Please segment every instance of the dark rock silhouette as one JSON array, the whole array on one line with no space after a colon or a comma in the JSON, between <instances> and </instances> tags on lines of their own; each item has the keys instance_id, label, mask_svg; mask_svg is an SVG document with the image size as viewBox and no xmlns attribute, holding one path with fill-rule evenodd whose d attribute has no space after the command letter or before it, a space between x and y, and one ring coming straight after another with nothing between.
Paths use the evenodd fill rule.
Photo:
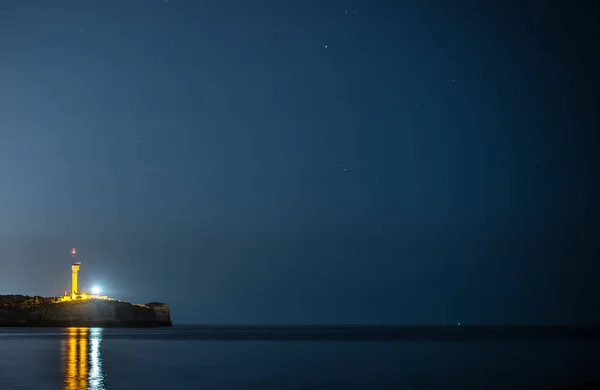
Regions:
<instances>
[{"instance_id":1,"label":"dark rock silhouette","mask_svg":"<svg viewBox=\"0 0 600 390\"><path fill-rule=\"evenodd\" d=\"M0 326L21 326L25 327L34 326L63 327L71 326L92 327L143 327L172 326L169 307L164 303L153 302L146 305L133 304L116 300L90 299L59 302L55 298L39 297L33 297L18 295L2 295L0 299Z\"/></svg>"}]
</instances>

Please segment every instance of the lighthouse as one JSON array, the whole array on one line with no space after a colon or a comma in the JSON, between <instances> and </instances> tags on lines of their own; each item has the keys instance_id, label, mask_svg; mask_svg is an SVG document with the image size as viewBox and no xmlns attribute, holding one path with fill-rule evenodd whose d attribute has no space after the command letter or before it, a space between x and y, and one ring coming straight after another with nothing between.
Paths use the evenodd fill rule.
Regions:
<instances>
[{"instance_id":1,"label":"lighthouse","mask_svg":"<svg viewBox=\"0 0 600 390\"><path fill-rule=\"evenodd\" d=\"M78 273L80 269L80 262L75 261L76 250L74 247L72 250L72 256L73 260L72 267L72 288L71 295L72 299L75 299L77 294L78 294Z\"/></svg>"}]
</instances>

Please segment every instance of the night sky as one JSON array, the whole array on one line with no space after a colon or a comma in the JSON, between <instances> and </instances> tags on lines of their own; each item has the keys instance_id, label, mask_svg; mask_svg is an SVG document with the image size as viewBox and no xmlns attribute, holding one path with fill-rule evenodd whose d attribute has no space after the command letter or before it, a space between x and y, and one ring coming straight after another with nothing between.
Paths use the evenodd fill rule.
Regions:
<instances>
[{"instance_id":1,"label":"night sky","mask_svg":"<svg viewBox=\"0 0 600 390\"><path fill-rule=\"evenodd\" d=\"M61 295L70 285L70 248L78 248L83 289L99 283L109 296L136 302L165 301L172 307L174 323L313 323L438 324L506 323L523 324L600 322L598 164L600 118L597 37L598 14L590 2L448 1L122 0L90 1L0 0L0 294Z\"/></svg>"}]
</instances>

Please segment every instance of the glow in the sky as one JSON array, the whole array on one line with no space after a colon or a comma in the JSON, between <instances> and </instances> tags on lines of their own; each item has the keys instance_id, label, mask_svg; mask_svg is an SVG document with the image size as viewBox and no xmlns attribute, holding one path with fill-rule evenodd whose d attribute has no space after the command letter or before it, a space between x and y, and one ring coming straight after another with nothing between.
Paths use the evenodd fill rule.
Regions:
<instances>
[{"instance_id":1,"label":"glow in the sky","mask_svg":"<svg viewBox=\"0 0 600 390\"><path fill-rule=\"evenodd\" d=\"M92 287L91 291L93 295L98 295L102 292L101 291L100 287L96 285Z\"/></svg>"}]
</instances>

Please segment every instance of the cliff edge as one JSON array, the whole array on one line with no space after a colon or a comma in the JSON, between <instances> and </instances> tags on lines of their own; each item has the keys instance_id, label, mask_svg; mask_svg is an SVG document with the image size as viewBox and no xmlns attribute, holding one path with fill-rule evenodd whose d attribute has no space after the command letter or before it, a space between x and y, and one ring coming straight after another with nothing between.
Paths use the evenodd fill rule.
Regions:
<instances>
[{"instance_id":1,"label":"cliff edge","mask_svg":"<svg viewBox=\"0 0 600 390\"><path fill-rule=\"evenodd\" d=\"M134 304L115 300L91 299L58 302L53 298L46 298L37 296L33 297L18 295L0 295L0 326L43 327L171 327L170 309L166 303L151 302L145 305Z\"/></svg>"}]
</instances>

